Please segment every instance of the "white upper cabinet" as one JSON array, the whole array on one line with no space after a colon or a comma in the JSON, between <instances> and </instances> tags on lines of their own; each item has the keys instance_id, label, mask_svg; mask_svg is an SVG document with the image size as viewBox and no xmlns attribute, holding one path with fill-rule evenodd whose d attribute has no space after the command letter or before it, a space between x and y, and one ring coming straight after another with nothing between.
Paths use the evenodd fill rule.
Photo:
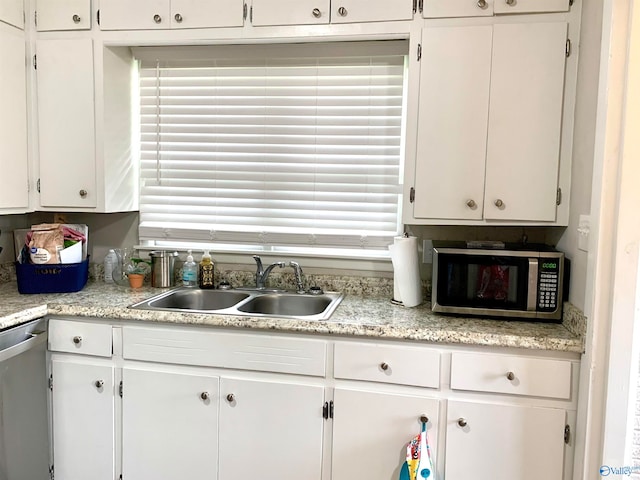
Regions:
<instances>
[{"instance_id":1,"label":"white upper cabinet","mask_svg":"<svg viewBox=\"0 0 640 480\"><path fill-rule=\"evenodd\" d=\"M251 22L253 26L287 25L328 24L330 19L330 0L253 0L251 10Z\"/></svg>"},{"instance_id":2,"label":"white upper cabinet","mask_svg":"<svg viewBox=\"0 0 640 480\"><path fill-rule=\"evenodd\" d=\"M102 30L134 30L198 28L217 27L233 27L242 26L244 21L244 0L138 0L134 2L127 0L102 0L100 8L100 25Z\"/></svg>"},{"instance_id":3,"label":"white upper cabinet","mask_svg":"<svg viewBox=\"0 0 640 480\"><path fill-rule=\"evenodd\" d=\"M37 41L37 79L40 179L40 200L43 207L96 207L97 198L96 185L94 95L94 72L92 39L51 39Z\"/></svg>"},{"instance_id":4,"label":"white upper cabinet","mask_svg":"<svg viewBox=\"0 0 640 480\"><path fill-rule=\"evenodd\" d=\"M28 194L27 114L26 91L26 64L24 31L0 23L0 63L2 67L0 71L0 169L3 173L0 177L0 211L7 209L11 211L26 211L29 203Z\"/></svg>"},{"instance_id":5,"label":"white upper cabinet","mask_svg":"<svg viewBox=\"0 0 640 480\"><path fill-rule=\"evenodd\" d=\"M490 87L492 29L490 25L478 26L436 27L423 30L419 111L419 142L417 147L416 180L414 214L417 218L433 218L482 220L484 199L484 179Z\"/></svg>"},{"instance_id":6,"label":"white upper cabinet","mask_svg":"<svg viewBox=\"0 0 640 480\"><path fill-rule=\"evenodd\" d=\"M543 13L565 12L569 10L570 4L570 0L424 0L423 13L423 18L456 17L473 17L490 16L504 14Z\"/></svg>"},{"instance_id":7,"label":"white upper cabinet","mask_svg":"<svg viewBox=\"0 0 640 480\"><path fill-rule=\"evenodd\" d=\"M331 0L331 23L348 23L367 22L388 21L411 20L413 17L413 2L410 0Z\"/></svg>"},{"instance_id":8,"label":"white upper cabinet","mask_svg":"<svg viewBox=\"0 0 640 480\"><path fill-rule=\"evenodd\" d=\"M486 219L507 220L555 221L558 179L566 55L567 23L554 23L503 24L494 26L494 32L487 155L484 215Z\"/></svg>"},{"instance_id":9,"label":"white upper cabinet","mask_svg":"<svg viewBox=\"0 0 640 480\"><path fill-rule=\"evenodd\" d=\"M0 22L8 23L9 24L22 29L24 28L24 7L23 0L2 0L0 3Z\"/></svg>"},{"instance_id":10,"label":"white upper cabinet","mask_svg":"<svg viewBox=\"0 0 640 480\"><path fill-rule=\"evenodd\" d=\"M465 26L432 27L423 30L417 149L414 176L406 181L414 187L410 215L405 215L406 224L423 219L442 220L555 222L556 217L566 53L567 22L539 23L529 23Z\"/></svg>"},{"instance_id":11,"label":"white upper cabinet","mask_svg":"<svg viewBox=\"0 0 640 480\"><path fill-rule=\"evenodd\" d=\"M37 0L36 7L36 22L38 31L87 30L91 28L91 4L90 0Z\"/></svg>"}]
</instances>

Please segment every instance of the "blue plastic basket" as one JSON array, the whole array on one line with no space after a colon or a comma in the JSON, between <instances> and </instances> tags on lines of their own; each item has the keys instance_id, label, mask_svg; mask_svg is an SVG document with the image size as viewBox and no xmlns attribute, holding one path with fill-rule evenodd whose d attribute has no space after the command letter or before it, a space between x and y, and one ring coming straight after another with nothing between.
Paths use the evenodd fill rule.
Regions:
<instances>
[{"instance_id":1,"label":"blue plastic basket","mask_svg":"<svg viewBox=\"0 0 640 480\"><path fill-rule=\"evenodd\" d=\"M16 271L18 287L18 291L22 294L57 293L77 292L83 289L86 284L88 279L89 263L89 257L84 262L73 264L52 264L38 265L25 263L23 264L16 262Z\"/></svg>"}]
</instances>

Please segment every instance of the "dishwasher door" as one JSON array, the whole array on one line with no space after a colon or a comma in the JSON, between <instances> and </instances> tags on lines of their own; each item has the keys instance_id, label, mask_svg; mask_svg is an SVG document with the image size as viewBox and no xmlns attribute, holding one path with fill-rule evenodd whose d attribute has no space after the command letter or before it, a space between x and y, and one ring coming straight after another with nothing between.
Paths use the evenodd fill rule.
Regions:
<instances>
[{"instance_id":1,"label":"dishwasher door","mask_svg":"<svg viewBox=\"0 0 640 480\"><path fill-rule=\"evenodd\" d=\"M46 320L41 319L0 332L0 480L46 480L50 479L49 468L49 440L47 395L48 389L46 370L47 325Z\"/></svg>"}]
</instances>

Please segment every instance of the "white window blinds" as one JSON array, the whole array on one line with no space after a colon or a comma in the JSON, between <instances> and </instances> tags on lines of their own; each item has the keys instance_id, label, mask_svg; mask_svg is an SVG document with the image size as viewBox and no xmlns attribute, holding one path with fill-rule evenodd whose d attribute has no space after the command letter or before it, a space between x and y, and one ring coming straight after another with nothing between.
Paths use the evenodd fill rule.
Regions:
<instances>
[{"instance_id":1,"label":"white window blinds","mask_svg":"<svg viewBox=\"0 0 640 480\"><path fill-rule=\"evenodd\" d=\"M399 231L400 174L407 42L400 41L354 43L162 48L152 47L134 49L140 61L141 152L140 239L144 241L211 241L225 244L384 248Z\"/></svg>"}]
</instances>

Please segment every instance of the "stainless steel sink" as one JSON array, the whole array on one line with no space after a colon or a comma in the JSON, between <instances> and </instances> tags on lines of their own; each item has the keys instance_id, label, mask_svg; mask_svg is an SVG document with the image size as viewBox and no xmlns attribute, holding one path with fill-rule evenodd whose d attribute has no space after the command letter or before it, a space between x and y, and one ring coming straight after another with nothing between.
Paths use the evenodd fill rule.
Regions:
<instances>
[{"instance_id":1,"label":"stainless steel sink","mask_svg":"<svg viewBox=\"0 0 640 480\"><path fill-rule=\"evenodd\" d=\"M293 318L311 320L327 320L335 310L344 297L341 293L329 292L318 294L299 294L290 292L246 289L230 290L204 290L192 287L180 287L130 306L129 308L147 310L221 314L243 316Z\"/></svg>"}]
</instances>

